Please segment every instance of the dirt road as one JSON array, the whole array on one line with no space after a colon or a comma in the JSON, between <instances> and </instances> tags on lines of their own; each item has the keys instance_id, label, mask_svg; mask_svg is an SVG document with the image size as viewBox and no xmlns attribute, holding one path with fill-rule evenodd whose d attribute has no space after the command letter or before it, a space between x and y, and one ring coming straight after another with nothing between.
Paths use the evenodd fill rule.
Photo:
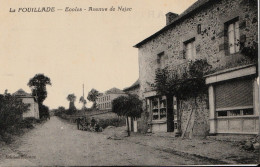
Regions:
<instances>
[{"instance_id":1,"label":"dirt road","mask_svg":"<svg viewBox=\"0 0 260 167\"><path fill-rule=\"evenodd\" d=\"M19 146L16 148L14 153L6 156L3 161L0 162L0 166L11 166L15 165L19 166L38 165L48 166L59 165L65 166L80 165L165 165L188 164L196 164L196 162L192 162L192 160L175 155L169 153L136 143L127 142L126 140L109 140L106 135L99 133L80 131L76 129L76 126L63 121L56 117L52 117L49 121L37 127L23 136L20 140Z\"/></svg>"}]
</instances>

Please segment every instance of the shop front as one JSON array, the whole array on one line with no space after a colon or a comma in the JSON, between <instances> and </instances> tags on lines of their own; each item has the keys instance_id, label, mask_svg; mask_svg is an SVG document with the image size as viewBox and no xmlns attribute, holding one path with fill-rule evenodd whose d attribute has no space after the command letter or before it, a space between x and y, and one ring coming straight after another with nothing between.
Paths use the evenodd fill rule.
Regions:
<instances>
[{"instance_id":1,"label":"shop front","mask_svg":"<svg viewBox=\"0 0 260 167\"><path fill-rule=\"evenodd\" d=\"M170 107L167 107L167 100L166 96L163 96L157 95L156 91L149 91L151 92L146 92L144 93L146 100L146 108L149 113L150 117L149 124L149 130L147 131L154 132L169 132L169 125L167 126L168 123L174 124L175 127L177 127L177 106L176 99L175 97L171 98L173 99L172 106ZM169 121L169 117L167 120L167 116L168 118L170 114L173 115L172 118L173 119ZM168 111L169 109L170 108L170 111Z\"/></svg>"},{"instance_id":2,"label":"shop front","mask_svg":"<svg viewBox=\"0 0 260 167\"><path fill-rule=\"evenodd\" d=\"M255 66L243 66L245 67L236 68L228 70L207 76L206 82L209 86L209 93L210 115L210 134L258 134L259 130L259 101L258 94L259 90L256 77L256 70Z\"/></svg>"}]
</instances>

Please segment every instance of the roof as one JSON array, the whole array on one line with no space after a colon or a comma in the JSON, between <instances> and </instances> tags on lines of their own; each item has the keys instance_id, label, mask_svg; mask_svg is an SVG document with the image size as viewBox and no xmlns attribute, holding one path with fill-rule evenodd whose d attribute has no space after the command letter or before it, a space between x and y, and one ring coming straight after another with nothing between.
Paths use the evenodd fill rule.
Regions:
<instances>
[{"instance_id":1,"label":"roof","mask_svg":"<svg viewBox=\"0 0 260 167\"><path fill-rule=\"evenodd\" d=\"M135 88L140 86L139 78L137 81L133 83L130 87L125 88L124 91L127 91Z\"/></svg>"},{"instance_id":2,"label":"roof","mask_svg":"<svg viewBox=\"0 0 260 167\"><path fill-rule=\"evenodd\" d=\"M208 77L217 75L230 72L235 71L237 70L246 68L256 66L256 64L246 64L248 65L244 65L236 67L226 69L218 71L214 73L203 76L207 78Z\"/></svg>"},{"instance_id":3,"label":"roof","mask_svg":"<svg viewBox=\"0 0 260 167\"><path fill-rule=\"evenodd\" d=\"M178 23L182 21L186 18L195 13L202 8L207 4L212 1L215 1L213 0L198 0L188 8L182 13L173 20L172 23L171 23L155 33L142 41L135 45L134 47L138 48L149 41L158 36L162 33L168 30L174 26ZM218 0L214 0L216 1Z\"/></svg>"},{"instance_id":4,"label":"roof","mask_svg":"<svg viewBox=\"0 0 260 167\"><path fill-rule=\"evenodd\" d=\"M115 88L112 88L106 91L105 93L108 94L124 94L124 92L123 91L119 89L114 87Z\"/></svg>"},{"instance_id":5,"label":"roof","mask_svg":"<svg viewBox=\"0 0 260 167\"><path fill-rule=\"evenodd\" d=\"M32 95L26 92L22 89L20 89L14 93L13 94L14 96L27 97L34 97Z\"/></svg>"}]
</instances>

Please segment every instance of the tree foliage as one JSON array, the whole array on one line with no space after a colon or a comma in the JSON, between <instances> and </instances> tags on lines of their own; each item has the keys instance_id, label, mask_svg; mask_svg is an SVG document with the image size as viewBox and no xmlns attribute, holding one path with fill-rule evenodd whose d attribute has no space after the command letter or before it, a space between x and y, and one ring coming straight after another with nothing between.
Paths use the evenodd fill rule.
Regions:
<instances>
[{"instance_id":1,"label":"tree foliage","mask_svg":"<svg viewBox=\"0 0 260 167\"><path fill-rule=\"evenodd\" d=\"M67 100L70 102L73 102L73 104L76 100L76 96L74 94L70 94L67 96Z\"/></svg>"},{"instance_id":2,"label":"tree foliage","mask_svg":"<svg viewBox=\"0 0 260 167\"><path fill-rule=\"evenodd\" d=\"M47 93L46 86L48 85L52 85L51 82L50 78L48 77L43 74L37 74L32 78L30 79L27 85L32 89L32 94L33 96L37 96L38 102L40 106L46 98L47 97Z\"/></svg>"},{"instance_id":3,"label":"tree foliage","mask_svg":"<svg viewBox=\"0 0 260 167\"><path fill-rule=\"evenodd\" d=\"M79 100L79 102L83 104L82 110L83 109L87 108L86 107L87 102L83 96L81 96Z\"/></svg>"},{"instance_id":4,"label":"tree foliage","mask_svg":"<svg viewBox=\"0 0 260 167\"><path fill-rule=\"evenodd\" d=\"M43 101L45 100L47 96L47 92L46 87L48 85L52 85L51 82L50 78L46 76L43 74L37 74L32 78L30 79L27 85L32 89L32 95L37 97L37 100L39 104L39 114L41 119L44 116L49 116L49 110L47 106L43 105Z\"/></svg>"},{"instance_id":5,"label":"tree foliage","mask_svg":"<svg viewBox=\"0 0 260 167\"><path fill-rule=\"evenodd\" d=\"M49 111L49 107L42 104L43 105L39 105L40 117L40 118L45 117L49 117L50 116Z\"/></svg>"},{"instance_id":6,"label":"tree foliage","mask_svg":"<svg viewBox=\"0 0 260 167\"><path fill-rule=\"evenodd\" d=\"M74 103L76 100L76 96L74 94L70 94L67 96L67 100L71 103L69 103L69 114L71 114L76 111L76 108Z\"/></svg>"},{"instance_id":7,"label":"tree foliage","mask_svg":"<svg viewBox=\"0 0 260 167\"><path fill-rule=\"evenodd\" d=\"M99 94L99 92L95 89L94 88L92 89L91 90L88 94L87 99L92 102L93 102L93 104L92 108L95 108L96 106L96 101Z\"/></svg>"},{"instance_id":8,"label":"tree foliage","mask_svg":"<svg viewBox=\"0 0 260 167\"><path fill-rule=\"evenodd\" d=\"M54 109L54 115L56 116L60 116L61 114L65 114L66 112L66 111L65 107L61 106L60 106L56 109Z\"/></svg>"},{"instance_id":9,"label":"tree foliage","mask_svg":"<svg viewBox=\"0 0 260 167\"><path fill-rule=\"evenodd\" d=\"M119 116L125 116L135 118L140 118L141 116L142 111L143 113L142 106L142 101L137 97L139 96L133 95L129 95L127 96L120 96L112 101L112 112L116 113Z\"/></svg>"},{"instance_id":10,"label":"tree foliage","mask_svg":"<svg viewBox=\"0 0 260 167\"><path fill-rule=\"evenodd\" d=\"M205 80L204 75L208 72L211 67L207 62L206 60L197 60L188 64L187 71L183 71L182 73L178 73L175 71L169 70L167 67L163 69L157 69L156 72L155 83L155 87L158 93L164 95L174 95L181 99L185 99L190 97L194 97L198 95L201 92L205 91L207 88L205 84Z\"/></svg>"},{"instance_id":11,"label":"tree foliage","mask_svg":"<svg viewBox=\"0 0 260 167\"><path fill-rule=\"evenodd\" d=\"M7 130L7 128L12 126L16 124L17 123L21 122L23 113L28 111L30 104L24 104L21 99L11 95L6 91L5 94L0 94L0 133L1 131L3 132Z\"/></svg>"},{"instance_id":12,"label":"tree foliage","mask_svg":"<svg viewBox=\"0 0 260 167\"><path fill-rule=\"evenodd\" d=\"M246 44L241 42L240 45L241 49L241 53L250 58L250 60L254 62L254 63L258 63L258 43L254 41L253 41L251 45L248 46L244 45Z\"/></svg>"}]
</instances>

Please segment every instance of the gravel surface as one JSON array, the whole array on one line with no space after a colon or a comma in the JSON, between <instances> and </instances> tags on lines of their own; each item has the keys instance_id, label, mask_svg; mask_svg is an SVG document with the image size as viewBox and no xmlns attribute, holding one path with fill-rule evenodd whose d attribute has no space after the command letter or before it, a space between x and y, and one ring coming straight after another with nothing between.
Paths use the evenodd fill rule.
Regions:
<instances>
[{"instance_id":1,"label":"gravel surface","mask_svg":"<svg viewBox=\"0 0 260 167\"><path fill-rule=\"evenodd\" d=\"M196 164L200 163L189 158L173 154L173 153L140 144L127 141L123 139L109 139L110 134L102 133L89 132L77 130L75 124L70 124L56 117L51 117L51 119L43 124L38 126L34 129L27 133L10 146L3 146L1 150L0 166L48 166L59 165L63 166L82 165L165 165L175 165Z\"/></svg>"}]
</instances>

